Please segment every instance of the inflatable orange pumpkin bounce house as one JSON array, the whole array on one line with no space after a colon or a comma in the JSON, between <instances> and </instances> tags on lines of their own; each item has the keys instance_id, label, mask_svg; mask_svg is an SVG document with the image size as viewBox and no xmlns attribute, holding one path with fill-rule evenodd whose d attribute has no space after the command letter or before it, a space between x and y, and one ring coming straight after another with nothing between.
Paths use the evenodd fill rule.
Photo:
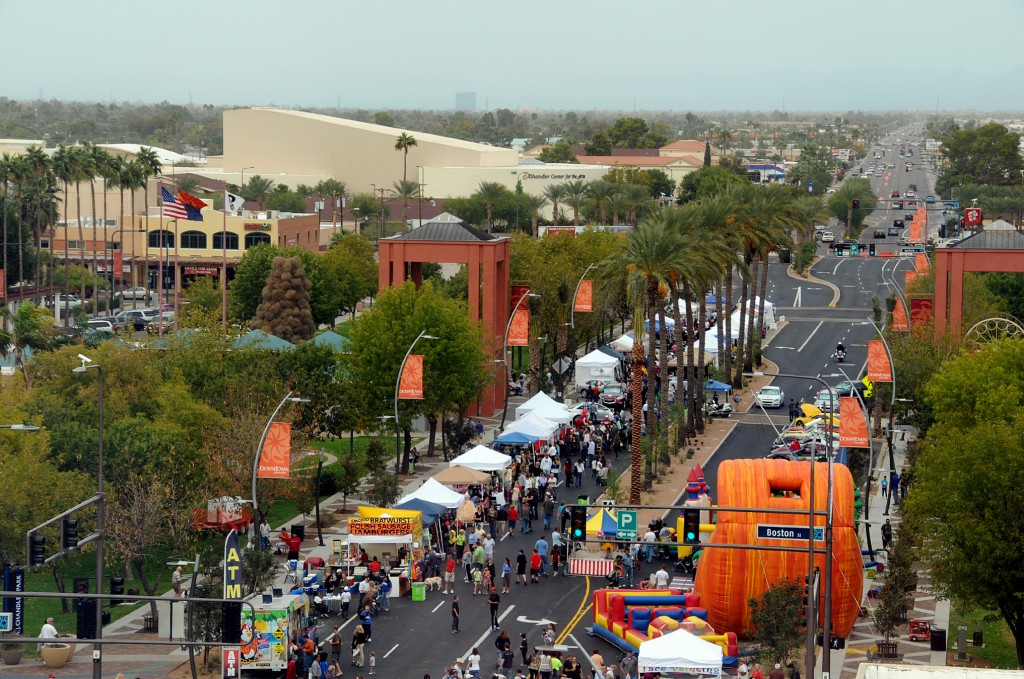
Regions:
<instances>
[{"instance_id":1,"label":"inflatable orange pumpkin bounce house","mask_svg":"<svg viewBox=\"0 0 1024 679\"><path fill-rule=\"evenodd\" d=\"M717 512L718 523L701 556L694 588L707 612L707 620L717 630L751 631L749 600L760 596L784 577L803 583L808 564L807 540L758 538L758 525L809 527L809 515L771 513L771 509L809 509L810 463L768 459L725 460L718 469L717 499L719 507L765 507L765 513ZM846 465L834 464L832 619L832 634L848 636L859 614L863 585L863 562L854 525L853 479ZM815 466L815 509L823 512L827 505L828 466L819 462ZM713 547L716 543L782 546L802 548L801 552L782 552ZM815 563L820 570L824 590L825 554L815 556ZM825 521L824 515L815 517L823 536ZM824 550L823 539L814 546Z\"/></svg>"}]
</instances>

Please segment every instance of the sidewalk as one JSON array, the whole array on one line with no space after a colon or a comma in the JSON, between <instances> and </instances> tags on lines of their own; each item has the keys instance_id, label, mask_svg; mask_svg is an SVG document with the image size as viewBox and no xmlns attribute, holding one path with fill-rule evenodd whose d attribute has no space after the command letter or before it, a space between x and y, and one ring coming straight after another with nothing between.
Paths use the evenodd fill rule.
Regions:
<instances>
[{"instance_id":1,"label":"sidewalk","mask_svg":"<svg viewBox=\"0 0 1024 679\"><path fill-rule=\"evenodd\" d=\"M874 608L875 600L867 598L867 590L883 582L867 578L866 572L862 606L868 607L869 615L859 620L847 640L845 650L831 651L831 661L834 675L837 668L841 673L841 679L855 679L860 663L868 661L868 653L873 651L878 637L869 613ZM889 473L887 445L883 439L875 442L877 447L872 472L871 497L864 497L868 510L865 515L867 531L871 531L872 546L876 551L876 559L884 563L886 559L886 552L880 552L881 542L880 526L889 518L896 532L900 522L899 504L891 503L889 514L885 514L886 499L881 494L878 484L881 478ZM933 626L947 630L947 642L954 637L948 630L950 609L949 601L937 599L931 589L927 571L921 571L919 575L918 591L913 592L913 608L907 611L907 618L929 620ZM900 659L889 662L910 665L946 666L946 651L931 651L929 641L911 642L903 629L900 635L899 646ZM916 429L897 426L893 434L895 468L900 471L905 463L906 443L916 437ZM861 531L862 549L867 549L865 531ZM817 671L820 677L820 657Z\"/></svg>"}]
</instances>

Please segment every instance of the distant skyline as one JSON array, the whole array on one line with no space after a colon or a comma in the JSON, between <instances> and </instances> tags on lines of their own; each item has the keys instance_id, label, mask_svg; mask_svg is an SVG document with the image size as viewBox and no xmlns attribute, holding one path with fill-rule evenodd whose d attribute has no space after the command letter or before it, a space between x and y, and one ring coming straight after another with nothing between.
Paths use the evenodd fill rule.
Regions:
<instances>
[{"instance_id":1,"label":"distant skyline","mask_svg":"<svg viewBox=\"0 0 1024 679\"><path fill-rule=\"evenodd\" d=\"M288 3L275 0L178 0L172 4L116 0L76 3L53 0L0 0L6 59L0 94L9 98L114 101L380 109L455 109L455 92L476 92L478 109L750 111L949 110L1005 111L1024 110L1024 52L994 39L999 28L1024 26L1024 3L1020 0L977 0L967 5L945 0L860 0L854 4L791 0L771 4L753 0L642 0L630 4L605 0L520 1L513 6L458 0L429 3L395 0L385 4L319 0Z\"/></svg>"}]
</instances>

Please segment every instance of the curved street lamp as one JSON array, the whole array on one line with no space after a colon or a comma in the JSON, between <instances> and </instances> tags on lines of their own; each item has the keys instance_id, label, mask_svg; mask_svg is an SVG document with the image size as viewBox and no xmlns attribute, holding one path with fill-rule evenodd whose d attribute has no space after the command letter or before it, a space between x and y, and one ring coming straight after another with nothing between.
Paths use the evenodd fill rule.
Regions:
<instances>
[{"instance_id":1,"label":"curved street lamp","mask_svg":"<svg viewBox=\"0 0 1024 679\"><path fill-rule=\"evenodd\" d=\"M301 402L309 402L309 400L298 397L292 397L293 391L289 391L277 406L268 420L266 425L261 435L257 448L253 465L251 491L252 489L253 520L257 521L259 517L258 512L257 482L258 476L258 469L263 447L271 426L286 403L292 402L296 403ZM256 540L257 549L262 549L261 540Z\"/></svg>"},{"instance_id":2,"label":"curved street lamp","mask_svg":"<svg viewBox=\"0 0 1024 679\"><path fill-rule=\"evenodd\" d=\"M515 317L516 312L525 299L530 298L538 298L542 295L533 293L527 289L517 302L511 311L504 336L502 360L500 360L504 365L503 373L504 377L503 381L504 399L503 412L501 422L499 427L499 431L503 431L507 415L507 411L509 395L509 384L510 378L509 371L508 348L508 338L512 322Z\"/></svg>"},{"instance_id":3,"label":"curved street lamp","mask_svg":"<svg viewBox=\"0 0 1024 679\"><path fill-rule=\"evenodd\" d=\"M394 418L396 430L396 464L395 473L399 474L401 470L401 431L398 406L399 402L399 391L401 378L408 358L411 354L413 349L420 339L437 340L439 337L427 334L425 329L415 338L406 353L401 363L396 380L394 395Z\"/></svg>"}]
</instances>

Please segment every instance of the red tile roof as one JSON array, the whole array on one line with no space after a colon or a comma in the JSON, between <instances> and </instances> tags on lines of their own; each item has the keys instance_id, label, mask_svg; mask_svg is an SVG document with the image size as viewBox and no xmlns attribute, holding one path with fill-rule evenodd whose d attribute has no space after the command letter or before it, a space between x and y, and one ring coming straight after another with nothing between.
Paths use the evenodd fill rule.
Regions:
<instances>
[{"instance_id":1,"label":"red tile roof","mask_svg":"<svg viewBox=\"0 0 1024 679\"><path fill-rule=\"evenodd\" d=\"M697 140L677 140L666 145L660 148L664 149L680 151L703 152L705 148L705 143ZM712 149L712 153L714 153L714 149Z\"/></svg>"}]
</instances>

